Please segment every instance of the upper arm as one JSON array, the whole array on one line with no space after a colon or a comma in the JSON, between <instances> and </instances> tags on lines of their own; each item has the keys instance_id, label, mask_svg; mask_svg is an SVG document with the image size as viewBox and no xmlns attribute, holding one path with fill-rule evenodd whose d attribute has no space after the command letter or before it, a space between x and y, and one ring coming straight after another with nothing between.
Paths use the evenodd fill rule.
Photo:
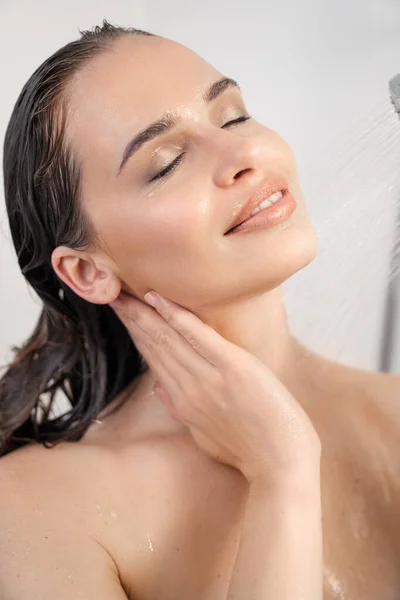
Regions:
<instances>
[{"instance_id":1,"label":"upper arm","mask_svg":"<svg viewBox=\"0 0 400 600\"><path fill-rule=\"evenodd\" d=\"M0 594L1 600L101 600L128 600L120 581L116 565L109 553L95 538L96 532L90 537L84 527L84 514L80 524L75 525L68 518L68 502L52 507L51 498L41 504L33 491L35 487L29 488L29 481L25 481L24 486L17 478L7 477L6 471L0 469Z\"/></svg>"},{"instance_id":2,"label":"upper arm","mask_svg":"<svg viewBox=\"0 0 400 600\"><path fill-rule=\"evenodd\" d=\"M84 555L85 549L78 546L63 550L62 557L56 544L49 543L45 552L41 550L36 557L32 552L26 558L21 548L17 551L11 549L17 547L12 544L7 547L0 547L0 599L5 600L68 600L128 600L116 573L101 562ZM25 544L29 546L29 537L26 537Z\"/></svg>"}]
</instances>

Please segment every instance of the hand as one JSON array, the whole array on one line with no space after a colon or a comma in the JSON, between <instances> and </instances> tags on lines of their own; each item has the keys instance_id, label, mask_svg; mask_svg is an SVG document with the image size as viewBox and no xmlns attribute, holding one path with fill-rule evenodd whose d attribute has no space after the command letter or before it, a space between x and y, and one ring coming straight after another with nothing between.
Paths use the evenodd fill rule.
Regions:
<instances>
[{"instance_id":1,"label":"hand","mask_svg":"<svg viewBox=\"0 0 400 600\"><path fill-rule=\"evenodd\" d=\"M173 415L188 427L198 447L217 460L240 470L250 483L262 476L273 477L313 470L319 472L320 440L308 417L298 402L268 368L252 354L225 339L191 312L157 294L163 304L155 310L143 302L123 292L118 301L110 304L128 331L134 343L157 378L154 391L169 407Z\"/></svg>"}]
</instances>

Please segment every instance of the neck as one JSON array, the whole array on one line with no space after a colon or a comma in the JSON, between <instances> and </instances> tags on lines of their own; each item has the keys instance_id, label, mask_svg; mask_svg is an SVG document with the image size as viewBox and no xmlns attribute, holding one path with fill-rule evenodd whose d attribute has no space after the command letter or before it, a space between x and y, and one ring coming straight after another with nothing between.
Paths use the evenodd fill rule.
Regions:
<instances>
[{"instance_id":1,"label":"neck","mask_svg":"<svg viewBox=\"0 0 400 600\"><path fill-rule=\"evenodd\" d=\"M227 340L239 346L255 356L275 375L309 413L313 412L313 404L319 400L321 389L321 367L325 375L328 361L302 346L289 332L287 315L281 290L277 288L268 293L231 302L228 307L202 307L193 311L201 320L209 325ZM151 394L151 388L158 377L149 369L141 378L140 388L144 395Z\"/></svg>"},{"instance_id":2,"label":"neck","mask_svg":"<svg viewBox=\"0 0 400 600\"><path fill-rule=\"evenodd\" d=\"M196 313L200 318L214 329L224 338L254 355L285 384L293 379L300 357L303 353L301 347L291 335L289 331L287 315L280 288L277 288L265 294L239 299L225 307L208 308Z\"/></svg>"}]
</instances>

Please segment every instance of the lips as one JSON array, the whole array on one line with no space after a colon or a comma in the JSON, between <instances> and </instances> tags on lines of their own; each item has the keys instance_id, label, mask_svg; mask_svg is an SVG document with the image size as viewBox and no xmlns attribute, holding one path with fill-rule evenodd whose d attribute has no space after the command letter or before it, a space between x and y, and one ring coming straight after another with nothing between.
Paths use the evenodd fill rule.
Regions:
<instances>
[{"instance_id":1,"label":"lips","mask_svg":"<svg viewBox=\"0 0 400 600\"><path fill-rule=\"evenodd\" d=\"M265 180L253 193L245 202L242 206L240 211L233 221L230 225L228 230L224 233L227 234L232 229L236 227L249 218L251 214L258 205L273 194L281 191L283 193L288 190L288 182L286 178L282 176L277 177L271 177Z\"/></svg>"}]
</instances>

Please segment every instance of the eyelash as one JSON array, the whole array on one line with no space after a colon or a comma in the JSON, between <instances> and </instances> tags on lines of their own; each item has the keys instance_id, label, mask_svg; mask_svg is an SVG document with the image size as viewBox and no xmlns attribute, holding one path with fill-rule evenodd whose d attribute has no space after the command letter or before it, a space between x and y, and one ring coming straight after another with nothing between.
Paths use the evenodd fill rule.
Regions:
<instances>
[{"instance_id":1,"label":"eyelash","mask_svg":"<svg viewBox=\"0 0 400 600\"><path fill-rule=\"evenodd\" d=\"M166 175L171 172L179 165L183 158L186 153L183 153L177 157L174 161L150 180L150 183L156 180L162 179ZM225 128L229 125L240 123L247 121L253 117L248 115L244 115L234 120L228 122L224 124L221 128Z\"/></svg>"}]
</instances>

